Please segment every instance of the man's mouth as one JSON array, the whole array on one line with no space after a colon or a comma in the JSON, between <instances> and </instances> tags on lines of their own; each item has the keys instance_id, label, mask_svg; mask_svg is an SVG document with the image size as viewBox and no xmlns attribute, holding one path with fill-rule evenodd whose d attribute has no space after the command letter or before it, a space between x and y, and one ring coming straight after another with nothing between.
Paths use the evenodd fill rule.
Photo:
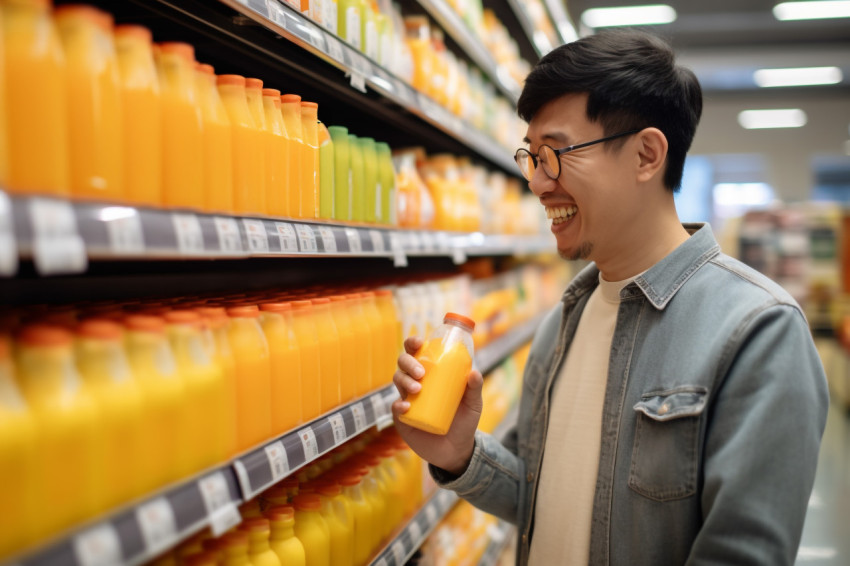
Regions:
<instances>
[{"instance_id":1,"label":"man's mouth","mask_svg":"<svg viewBox=\"0 0 850 566\"><path fill-rule=\"evenodd\" d=\"M577 211L577 207L573 205L569 206L563 207L545 207L547 218L552 220L552 224L559 224L565 222L573 217Z\"/></svg>"}]
</instances>

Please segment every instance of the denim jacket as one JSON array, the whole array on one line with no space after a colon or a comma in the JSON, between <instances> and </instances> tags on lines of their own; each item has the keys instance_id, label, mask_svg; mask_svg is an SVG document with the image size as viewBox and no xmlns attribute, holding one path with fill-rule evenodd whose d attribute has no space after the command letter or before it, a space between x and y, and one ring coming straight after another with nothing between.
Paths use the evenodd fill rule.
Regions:
<instances>
[{"instance_id":1,"label":"denim jacket","mask_svg":"<svg viewBox=\"0 0 850 566\"><path fill-rule=\"evenodd\" d=\"M623 289L613 341L603 412L602 438L592 517L589 563L593 566L620 565L736 564L793 565L813 484L828 405L825 376L804 316L795 301L774 282L721 252L708 225L686 225L692 237ZM525 371L518 421L502 442L477 431L473 456L465 472L458 478L432 466L430 472L440 486L452 490L475 505L518 526L517 565L528 563L538 482L548 424L550 396L588 297L598 283L598 270L592 263L573 279L559 306L550 312L536 333ZM570 501L546 501L546 505L568 506Z\"/></svg>"}]
</instances>

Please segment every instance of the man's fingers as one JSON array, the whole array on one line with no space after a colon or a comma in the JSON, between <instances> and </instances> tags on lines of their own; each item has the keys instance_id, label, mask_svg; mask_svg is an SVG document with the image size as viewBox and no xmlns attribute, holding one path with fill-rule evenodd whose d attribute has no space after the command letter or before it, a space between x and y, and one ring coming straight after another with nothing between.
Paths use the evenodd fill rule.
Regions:
<instances>
[{"instance_id":1,"label":"man's fingers","mask_svg":"<svg viewBox=\"0 0 850 566\"><path fill-rule=\"evenodd\" d=\"M424 374L424 368L411 354L404 353L399 356L397 361L398 367L401 371L416 379L420 379Z\"/></svg>"},{"instance_id":2,"label":"man's fingers","mask_svg":"<svg viewBox=\"0 0 850 566\"><path fill-rule=\"evenodd\" d=\"M421 384L406 373L402 371L396 371L393 377L393 382L400 395L402 400L406 399L408 395L418 393L421 389Z\"/></svg>"},{"instance_id":3,"label":"man's fingers","mask_svg":"<svg viewBox=\"0 0 850 566\"><path fill-rule=\"evenodd\" d=\"M423 338L418 336L412 336L405 339L404 344L405 351L409 354L415 354L422 346L424 342Z\"/></svg>"}]
</instances>

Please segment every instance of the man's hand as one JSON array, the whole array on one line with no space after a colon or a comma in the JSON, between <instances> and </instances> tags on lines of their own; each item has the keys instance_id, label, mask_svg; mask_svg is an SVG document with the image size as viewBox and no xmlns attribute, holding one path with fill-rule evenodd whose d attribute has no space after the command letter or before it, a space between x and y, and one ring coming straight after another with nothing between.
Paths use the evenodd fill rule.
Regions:
<instances>
[{"instance_id":1,"label":"man's hand","mask_svg":"<svg viewBox=\"0 0 850 566\"><path fill-rule=\"evenodd\" d=\"M474 447L474 436L480 417L483 404L482 396L483 376L476 370L471 371L468 377L466 389L448 433L444 436L430 433L414 428L399 421L398 417L409 409L410 403L406 401L407 395L419 392L421 385L419 381L424 374L424 368L413 356L423 344L422 338L414 336L406 339L404 343L405 352L398 357L398 370L394 373L393 381L401 397L392 404L392 411L396 428L402 437L417 454L428 462L455 475L461 475L466 469L471 459Z\"/></svg>"}]
</instances>

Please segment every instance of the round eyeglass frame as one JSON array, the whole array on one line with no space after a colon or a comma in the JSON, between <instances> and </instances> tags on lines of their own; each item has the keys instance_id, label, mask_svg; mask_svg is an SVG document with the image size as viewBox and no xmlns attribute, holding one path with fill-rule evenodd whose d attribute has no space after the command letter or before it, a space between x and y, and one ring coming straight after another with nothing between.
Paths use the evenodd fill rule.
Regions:
<instances>
[{"instance_id":1,"label":"round eyeglass frame","mask_svg":"<svg viewBox=\"0 0 850 566\"><path fill-rule=\"evenodd\" d=\"M545 174L552 180L556 180L560 177L561 171L561 167L560 156L569 152L640 132L642 128L623 132L591 141L572 145L558 149L553 148L546 144L541 145L537 153L535 154L524 148L517 149L514 156L515 161L519 168L521 173L526 180L530 181L538 165L539 157L541 153L545 156L542 162L542 168ZM553 166L549 163L557 164L557 172L553 172L548 169Z\"/></svg>"}]
</instances>

